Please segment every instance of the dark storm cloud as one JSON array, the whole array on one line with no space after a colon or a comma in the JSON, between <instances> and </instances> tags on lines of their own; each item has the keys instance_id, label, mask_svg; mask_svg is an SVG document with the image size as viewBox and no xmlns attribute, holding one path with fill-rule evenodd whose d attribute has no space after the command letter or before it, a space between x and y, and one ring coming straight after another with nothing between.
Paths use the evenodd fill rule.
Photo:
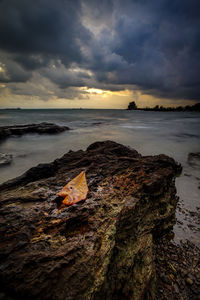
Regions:
<instances>
[{"instance_id":1,"label":"dark storm cloud","mask_svg":"<svg viewBox=\"0 0 200 300\"><path fill-rule=\"evenodd\" d=\"M79 62L81 61L80 43L81 43L89 38L89 32L82 26L80 21L81 13L81 4L79 0L68 1L64 0L52 1L54 0L17 0L2 0L0 3L0 34L1 48L15 54L14 58L18 61L25 67L29 69L37 67L46 63L46 58L54 57L61 57L63 61L66 65L70 64L72 61Z\"/></svg>"},{"instance_id":2,"label":"dark storm cloud","mask_svg":"<svg viewBox=\"0 0 200 300\"><path fill-rule=\"evenodd\" d=\"M57 65L50 66L52 67L50 68L45 68L40 71L40 74L46 77L56 84L62 89L64 89L71 86L72 87L80 87L85 86L85 80L90 79L90 77L87 72L79 71L81 70L66 69L64 65L57 63Z\"/></svg>"},{"instance_id":3,"label":"dark storm cloud","mask_svg":"<svg viewBox=\"0 0 200 300\"><path fill-rule=\"evenodd\" d=\"M46 55L24 55L18 54L14 56L13 55L13 59L22 66L25 70L30 71L36 70L42 67L44 67L48 65L50 58L51 60L50 56Z\"/></svg>"},{"instance_id":4,"label":"dark storm cloud","mask_svg":"<svg viewBox=\"0 0 200 300\"><path fill-rule=\"evenodd\" d=\"M200 7L199 0L114 0L59 0L55 1L51 0L0 0L0 49L9 55L9 59L5 54L5 68L7 73L1 74L0 81L9 82L24 82L30 79L33 72L38 72L42 76L49 79L61 89L84 86L116 90L123 86L141 90L145 93L161 97L180 98L200 100Z\"/></svg>"},{"instance_id":5,"label":"dark storm cloud","mask_svg":"<svg viewBox=\"0 0 200 300\"><path fill-rule=\"evenodd\" d=\"M194 99L200 99L200 34L199 36L200 28L200 6L199 1L164 1L117 1L113 12L115 21L113 27L114 37L110 41L109 50L116 55L116 63L108 60L109 55L102 55L95 50L93 57L98 56L92 66L95 71L97 77L100 81L118 84L132 84L137 86L147 93L163 97ZM103 36L98 42L104 44ZM109 72L113 72L115 76L109 77ZM119 63L121 59L121 68L119 68Z\"/></svg>"},{"instance_id":6,"label":"dark storm cloud","mask_svg":"<svg viewBox=\"0 0 200 300\"><path fill-rule=\"evenodd\" d=\"M24 82L28 81L31 77L31 73L26 70L19 64L14 61L8 57L6 57L0 53L0 67L4 70L4 72L0 72L0 82L6 83L13 82ZM2 64L1 62L2 60L3 62Z\"/></svg>"}]
</instances>

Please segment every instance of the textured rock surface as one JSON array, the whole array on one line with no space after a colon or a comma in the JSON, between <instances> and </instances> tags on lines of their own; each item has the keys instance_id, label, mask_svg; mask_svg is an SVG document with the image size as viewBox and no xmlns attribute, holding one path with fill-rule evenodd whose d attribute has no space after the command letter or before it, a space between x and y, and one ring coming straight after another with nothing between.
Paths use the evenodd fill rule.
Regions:
<instances>
[{"instance_id":1,"label":"textured rock surface","mask_svg":"<svg viewBox=\"0 0 200 300\"><path fill-rule=\"evenodd\" d=\"M19 136L24 134L31 133L47 134L58 133L62 132L66 130L69 130L69 128L65 126L60 126L52 123L48 123L42 122L44 123L34 124L20 125L6 126L0 127L0 139L3 139L8 137L12 135L19 135Z\"/></svg>"},{"instance_id":2,"label":"textured rock surface","mask_svg":"<svg viewBox=\"0 0 200 300\"><path fill-rule=\"evenodd\" d=\"M168 241L165 237L155 242L156 264L155 262L156 270L156 300L189 300L187 299L195 300L199 300L200 290L200 249L189 241L185 242L181 242L180 246Z\"/></svg>"},{"instance_id":3,"label":"textured rock surface","mask_svg":"<svg viewBox=\"0 0 200 300\"><path fill-rule=\"evenodd\" d=\"M94 143L88 147L87 151L70 152L59 159L50 164L39 165L26 172L23 176L1 185L0 202L1 225L0 230L0 282L2 295L8 295L13 299L126 299L153 299L155 290L156 282L154 260L154 240L159 237L162 232L170 228L175 220L175 209L177 201L174 178L180 171L180 167L170 158L164 155L150 156L143 157L136 151L110 141ZM87 180L90 191L86 200L59 211L60 199L55 195L66 183L82 171L86 171Z\"/></svg>"}]
</instances>

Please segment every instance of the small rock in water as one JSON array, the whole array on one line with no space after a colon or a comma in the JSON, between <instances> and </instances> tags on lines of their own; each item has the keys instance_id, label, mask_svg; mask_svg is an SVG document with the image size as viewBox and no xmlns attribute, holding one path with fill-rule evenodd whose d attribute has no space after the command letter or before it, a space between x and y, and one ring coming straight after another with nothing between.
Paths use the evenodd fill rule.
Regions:
<instances>
[{"instance_id":1,"label":"small rock in water","mask_svg":"<svg viewBox=\"0 0 200 300\"><path fill-rule=\"evenodd\" d=\"M34 124L17 125L7 126L1 126L0 129L0 140L3 139L4 139L12 135L20 136L24 134L36 133L41 134L53 134L60 133L70 129L66 126L61 126L56 124L43 122L44 123Z\"/></svg>"},{"instance_id":2,"label":"small rock in water","mask_svg":"<svg viewBox=\"0 0 200 300\"><path fill-rule=\"evenodd\" d=\"M200 152L195 152L197 153L189 153L188 156L188 163L193 166L194 165L199 165L200 163Z\"/></svg>"},{"instance_id":3,"label":"small rock in water","mask_svg":"<svg viewBox=\"0 0 200 300\"><path fill-rule=\"evenodd\" d=\"M9 164L12 162L12 156L13 155L9 154L0 153L0 166L4 165Z\"/></svg>"}]
</instances>

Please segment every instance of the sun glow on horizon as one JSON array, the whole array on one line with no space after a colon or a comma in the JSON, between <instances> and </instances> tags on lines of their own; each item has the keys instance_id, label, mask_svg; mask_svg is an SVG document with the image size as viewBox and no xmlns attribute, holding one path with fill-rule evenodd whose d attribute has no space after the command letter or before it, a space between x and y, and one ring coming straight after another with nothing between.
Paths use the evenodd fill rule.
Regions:
<instances>
[{"instance_id":1,"label":"sun glow on horizon","mask_svg":"<svg viewBox=\"0 0 200 300\"><path fill-rule=\"evenodd\" d=\"M98 88L90 88L86 86L82 87L76 88L78 92L74 99L68 98L66 92L66 97L56 97L51 89L44 89L44 92L48 93L48 99L43 99L38 96L31 95L14 95L10 93L5 84L0 84L0 88L2 92L0 99L0 108L10 107L14 107L17 102L17 107L26 108L76 108L109 109L126 109L130 101L135 101L137 106L141 108L144 107L152 107L156 105L171 106L177 106L181 105L196 104L191 101L189 103L183 99L174 103L171 99L165 99L165 100L155 97L151 95L144 95L141 91L128 89L111 91Z\"/></svg>"},{"instance_id":2,"label":"sun glow on horizon","mask_svg":"<svg viewBox=\"0 0 200 300\"><path fill-rule=\"evenodd\" d=\"M107 92L100 89L95 88L91 88L87 89L86 87L86 92L90 94L98 94L102 95L102 94Z\"/></svg>"}]
</instances>

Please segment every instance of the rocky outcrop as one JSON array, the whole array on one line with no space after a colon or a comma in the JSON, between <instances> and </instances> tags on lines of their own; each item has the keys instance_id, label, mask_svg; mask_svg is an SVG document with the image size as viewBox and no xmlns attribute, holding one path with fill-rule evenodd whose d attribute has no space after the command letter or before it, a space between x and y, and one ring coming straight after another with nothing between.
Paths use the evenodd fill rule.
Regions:
<instances>
[{"instance_id":1,"label":"rocky outcrop","mask_svg":"<svg viewBox=\"0 0 200 300\"><path fill-rule=\"evenodd\" d=\"M129 103L127 110L137 110L137 106L134 101L133 101Z\"/></svg>"},{"instance_id":2,"label":"rocky outcrop","mask_svg":"<svg viewBox=\"0 0 200 300\"><path fill-rule=\"evenodd\" d=\"M156 282L154 241L160 237L162 233L172 227L175 221L175 210L177 201L175 185L175 177L180 171L180 166L176 164L174 160L164 155L150 156L143 157L134 150L110 141L93 143L86 151L70 152L50 164L39 165L29 170L22 176L1 185L0 202L1 225L0 244L0 275L1 295L8 296L12 299L77 299L135 299L154 299ZM85 169L89 190L87 199L72 206L60 209L61 199L55 195L67 182L78 174Z\"/></svg>"},{"instance_id":3,"label":"rocky outcrop","mask_svg":"<svg viewBox=\"0 0 200 300\"><path fill-rule=\"evenodd\" d=\"M8 137L12 135L16 135L20 136L24 134L32 133L45 134L53 134L62 132L70 129L66 126L60 126L52 123L48 123L42 122L44 123L34 124L20 125L6 126L0 127L0 140Z\"/></svg>"}]
</instances>

